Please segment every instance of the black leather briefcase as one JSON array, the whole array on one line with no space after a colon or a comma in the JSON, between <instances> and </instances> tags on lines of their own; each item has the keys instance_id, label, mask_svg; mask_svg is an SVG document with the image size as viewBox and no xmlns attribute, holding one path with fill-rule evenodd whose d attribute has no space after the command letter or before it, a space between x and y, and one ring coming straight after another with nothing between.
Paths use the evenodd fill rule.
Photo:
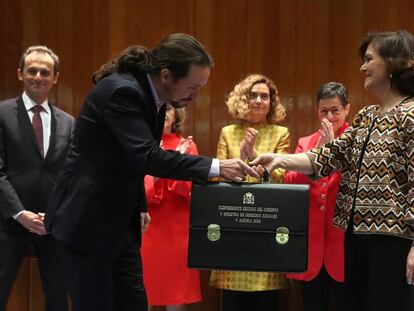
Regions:
<instances>
[{"instance_id":1,"label":"black leather briefcase","mask_svg":"<svg viewBox=\"0 0 414 311\"><path fill-rule=\"evenodd\" d=\"M302 272L307 270L308 238L308 185L262 184L237 184L220 182L203 185L193 184L191 199L189 244L188 253L188 266L192 268L207 269L293 272Z\"/></svg>"}]
</instances>

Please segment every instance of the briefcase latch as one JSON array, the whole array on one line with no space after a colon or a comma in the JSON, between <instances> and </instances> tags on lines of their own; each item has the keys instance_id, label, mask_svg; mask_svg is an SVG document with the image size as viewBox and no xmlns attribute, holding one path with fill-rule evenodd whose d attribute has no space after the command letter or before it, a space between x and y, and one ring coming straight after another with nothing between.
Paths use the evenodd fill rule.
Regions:
<instances>
[{"instance_id":1,"label":"briefcase latch","mask_svg":"<svg viewBox=\"0 0 414 311\"><path fill-rule=\"evenodd\" d=\"M209 224L207 228L207 237L210 241L214 242L220 239L220 225L216 224Z\"/></svg>"},{"instance_id":2,"label":"briefcase latch","mask_svg":"<svg viewBox=\"0 0 414 311\"><path fill-rule=\"evenodd\" d=\"M279 227L278 229L277 227L275 239L277 243L282 245L288 243L289 239L289 229L285 227Z\"/></svg>"}]
</instances>

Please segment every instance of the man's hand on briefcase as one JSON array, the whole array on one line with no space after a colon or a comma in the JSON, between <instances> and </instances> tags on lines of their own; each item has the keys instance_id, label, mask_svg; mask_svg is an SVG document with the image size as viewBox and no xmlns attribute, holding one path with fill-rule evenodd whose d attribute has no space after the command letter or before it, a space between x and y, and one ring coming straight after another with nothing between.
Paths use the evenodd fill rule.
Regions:
<instances>
[{"instance_id":1,"label":"man's hand on briefcase","mask_svg":"<svg viewBox=\"0 0 414 311\"><path fill-rule=\"evenodd\" d=\"M257 172L242 160L237 158L235 159L230 159L220 160L220 176L228 180L239 182L243 181L248 174L253 177L260 178Z\"/></svg>"}]
</instances>

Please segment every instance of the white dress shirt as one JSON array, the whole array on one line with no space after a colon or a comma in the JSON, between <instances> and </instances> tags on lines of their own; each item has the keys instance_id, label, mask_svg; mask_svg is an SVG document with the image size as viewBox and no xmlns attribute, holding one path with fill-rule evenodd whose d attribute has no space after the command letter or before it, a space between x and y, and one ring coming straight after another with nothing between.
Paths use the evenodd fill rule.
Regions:
<instances>
[{"instance_id":1,"label":"white dress shirt","mask_svg":"<svg viewBox=\"0 0 414 311\"><path fill-rule=\"evenodd\" d=\"M43 145L44 155L46 156L49 146L51 131L51 112L50 108L48 104L48 100L46 100L40 104L43 108L43 109L40 113L41 121L42 119L43 135ZM27 95L25 91L22 96L23 101L27 112L32 123L33 121L34 112L31 110L33 106L38 105Z\"/></svg>"}]
</instances>

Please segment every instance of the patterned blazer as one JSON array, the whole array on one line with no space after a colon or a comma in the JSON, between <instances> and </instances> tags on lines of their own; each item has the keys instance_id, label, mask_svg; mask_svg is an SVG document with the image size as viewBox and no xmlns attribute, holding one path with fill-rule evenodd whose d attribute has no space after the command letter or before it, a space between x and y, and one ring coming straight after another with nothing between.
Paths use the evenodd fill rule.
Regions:
<instances>
[{"instance_id":1,"label":"patterned blazer","mask_svg":"<svg viewBox=\"0 0 414 311\"><path fill-rule=\"evenodd\" d=\"M330 175L335 170L342 169L342 176L336 204L334 219L336 225L345 229L348 225L352 216L353 230L357 233L365 233L384 234L413 239L414 231L407 225L406 220L413 220L414 214L414 98L407 98L385 113L379 113L379 106L368 106L361 110L354 119L351 127L339 138L321 148L311 150L307 153L313 164L316 178Z\"/></svg>"}]
</instances>

